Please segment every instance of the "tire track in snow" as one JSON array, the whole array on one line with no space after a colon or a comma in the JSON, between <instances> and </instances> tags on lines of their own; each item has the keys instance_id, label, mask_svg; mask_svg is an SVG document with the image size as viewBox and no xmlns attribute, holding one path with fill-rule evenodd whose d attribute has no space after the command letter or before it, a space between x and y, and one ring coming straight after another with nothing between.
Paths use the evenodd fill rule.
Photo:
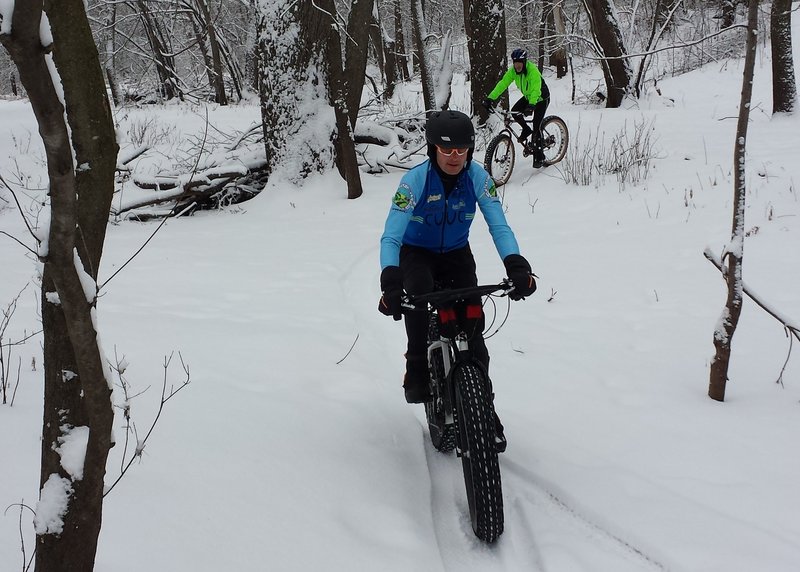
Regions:
<instances>
[{"instance_id":1,"label":"tire track in snow","mask_svg":"<svg viewBox=\"0 0 800 572\"><path fill-rule=\"evenodd\" d=\"M553 537L553 542L548 542L548 547L564 539L557 536L559 531L569 534L570 545L564 546L564 550L572 550L570 570L615 570L615 572L652 570L665 571L668 567L631 542L612 532L549 489L536 474L509 458L500 464L504 478L504 499L513 500L514 513L506 513L507 531L511 532L510 520L520 521L535 539L548 534ZM580 566L581 558L574 557L577 542L580 546L580 552L584 553L585 566ZM552 570L559 571L568 567L561 563L553 565ZM539 570L550 570L541 560ZM599 563L598 558L604 558L607 563ZM557 560L563 560L563 555L558 555Z\"/></svg>"},{"instance_id":2,"label":"tire track in snow","mask_svg":"<svg viewBox=\"0 0 800 572\"><path fill-rule=\"evenodd\" d=\"M550 490L534 473L502 455L501 459L505 520L505 532L494 545L486 545L474 536L471 526L460 460L453 454L442 454L433 448L422 416L424 446L431 480L431 509L435 540L439 551L443 570L456 572L503 571L549 572L613 570L619 572L665 571L668 567L629 541L610 531Z\"/></svg>"}]
</instances>

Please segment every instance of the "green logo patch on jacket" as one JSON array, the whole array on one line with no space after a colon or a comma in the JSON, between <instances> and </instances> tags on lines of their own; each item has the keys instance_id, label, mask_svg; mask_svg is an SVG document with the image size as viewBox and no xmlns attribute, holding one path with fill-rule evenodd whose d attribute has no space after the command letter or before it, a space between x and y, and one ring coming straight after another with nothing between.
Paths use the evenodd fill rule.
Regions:
<instances>
[{"instance_id":1,"label":"green logo patch on jacket","mask_svg":"<svg viewBox=\"0 0 800 572\"><path fill-rule=\"evenodd\" d=\"M403 185L401 185L396 192L392 200L393 205L399 209L404 211L412 206L412 200L410 194L410 189L409 189Z\"/></svg>"}]
</instances>

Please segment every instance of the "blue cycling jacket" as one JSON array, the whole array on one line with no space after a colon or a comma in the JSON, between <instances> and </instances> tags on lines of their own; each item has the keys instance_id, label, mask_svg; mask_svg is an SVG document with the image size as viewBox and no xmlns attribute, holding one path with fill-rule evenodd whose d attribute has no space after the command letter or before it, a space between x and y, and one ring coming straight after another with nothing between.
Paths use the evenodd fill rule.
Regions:
<instances>
[{"instance_id":1,"label":"blue cycling jacket","mask_svg":"<svg viewBox=\"0 0 800 572\"><path fill-rule=\"evenodd\" d=\"M401 246L405 244L424 248L441 253L467 246L470 225L476 214L476 205L480 208L501 259L511 254L519 254L519 247L513 232L507 223L493 180L486 170L474 161L470 161L469 167L460 173L456 183L450 194L446 196L442 180L428 159L404 175L394 196L381 239L380 262L382 269L388 266L399 266L399 254Z\"/></svg>"}]
</instances>

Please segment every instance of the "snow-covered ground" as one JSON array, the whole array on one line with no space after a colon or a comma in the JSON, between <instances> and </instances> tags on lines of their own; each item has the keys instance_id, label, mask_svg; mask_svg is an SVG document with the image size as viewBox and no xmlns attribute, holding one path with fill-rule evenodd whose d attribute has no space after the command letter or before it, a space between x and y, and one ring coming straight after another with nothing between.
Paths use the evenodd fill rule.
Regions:
<instances>
[{"instance_id":1,"label":"snow-covered ground","mask_svg":"<svg viewBox=\"0 0 800 572\"><path fill-rule=\"evenodd\" d=\"M276 181L255 199L233 208L169 221L138 256L106 286L98 307L100 333L108 358L126 356L126 378L136 394L132 411L141 434L149 427L158 406L166 356L179 351L190 368L191 384L169 401L143 456L106 500L96 569L103 572L164 571L436 571L792 571L800 568L800 464L795 437L800 433L800 359L794 350L778 383L791 344L779 323L747 299L735 339L726 403L706 397L714 327L724 307L725 289L720 274L702 255L706 246L719 254L730 237L734 132L742 79L741 62L723 62L660 83L661 94L617 110L569 106L570 83L550 78L553 111L568 121L576 148L585 149L591 136L652 120L658 155L645 182L621 187L612 175L585 188L566 184L555 166L539 172L519 163L503 193L508 219L541 281L534 297L512 305L507 323L489 341L497 408L507 429L508 450L501 458L507 531L493 547L481 544L471 533L459 459L435 452L428 440L422 408L405 404L401 387L404 335L401 325L378 314L378 239L401 171L362 177L366 193L352 202L336 172L312 178L302 189ZM744 282L768 305L800 324L800 207L799 116L771 118L770 64L766 55L758 61L748 142ZM40 338L13 349L12 379L21 358L21 379L13 407L1 405L0 569L22 570L18 502L35 507L38 496L42 383ZM42 189L46 179L35 121L25 101L0 103L0 170L9 183L24 171L30 189ZM19 244L0 235L0 306L5 306L25 286L5 338L38 329L36 267ZM120 112L120 130L153 117L168 129L170 145L202 134L205 115L181 106ZM159 224L124 222L110 226L101 269L101 282L127 261ZM483 222L477 221L471 239L482 282L497 281L504 273ZM259 118L258 107L209 108L210 122L229 131L242 130ZM0 229L32 244L7 192L0 193ZM22 529L28 557L34 541L30 511L22 511ZM109 482L119 473L122 446L117 446L108 467ZM167 383L179 386L183 375L175 355ZM21 193L26 206L42 192Z\"/></svg>"}]
</instances>

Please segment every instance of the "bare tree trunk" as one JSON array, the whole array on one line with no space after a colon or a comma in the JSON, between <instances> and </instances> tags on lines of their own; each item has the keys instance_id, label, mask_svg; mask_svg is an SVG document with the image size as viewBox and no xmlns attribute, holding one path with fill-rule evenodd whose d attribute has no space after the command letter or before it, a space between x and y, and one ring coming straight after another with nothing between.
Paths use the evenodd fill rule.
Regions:
<instances>
[{"instance_id":1,"label":"bare tree trunk","mask_svg":"<svg viewBox=\"0 0 800 572\"><path fill-rule=\"evenodd\" d=\"M183 99L183 94L178 85L177 76L175 69L174 57L167 51L165 39L157 20L153 16L144 0L136 0L136 5L140 15L142 23L152 50L163 96L167 101L176 97Z\"/></svg>"},{"instance_id":2,"label":"bare tree trunk","mask_svg":"<svg viewBox=\"0 0 800 572\"><path fill-rule=\"evenodd\" d=\"M552 4L551 0L543 0L541 3L541 9L539 25L538 44L538 52L537 65L540 70L544 70L546 58L548 51L548 44L547 39L550 35L549 28L549 19L552 9Z\"/></svg>"},{"instance_id":3,"label":"bare tree trunk","mask_svg":"<svg viewBox=\"0 0 800 572\"><path fill-rule=\"evenodd\" d=\"M519 0L520 26L520 36L523 41L527 41L530 35L530 27L531 14L533 3L529 0ZM467 6L470 0L464 0L465 8L465 14L467 11Z\"/></svg>"},{"instance_id":4,"label":"bare tree trunk","mask_svg":"<svg viewBox=\"0 0 800 572\"><path fill-rule=\"evenodd\" d=\"M403 21L400 3L400 0L394 0L395 36L395 42L397 67L400 72L399 76L401 81L408 81L410 77L409 64L409 58L403 28Z\"/></svg>"},{"instance_id":5,"label":"bare tree trunk","mask_svg":"<svg viewBox=\"0 0 800 572\"><path fill-rule=\"evenodd\" d=\"M115 106L118 107L123 104L121 95L119 92L119 87L117 83L111 67L107 66L105 70L106 78L108 83L108 87L112 97L112 100Z\"/></svg>"},{"instance_id":6,"label":"bare tree trunk","mask_svg":"<svg viewBox=\"0 0 800 572\"><path fill-rule=\"evenodd\" d=\"M79 273L85 272L95 280L101 257L113 187L117 145L101 67L83 3L79 0L61 0L44 4L54 40L53 59L63 90L69 130L64 120L64 110L54 85L39 34L43 2L32 0L15 4L13 15L14 26L11 34L0 36L0 40L12 56L29 97L45 147L48 168L51 224L42 284L42 317L44 333L45 391L40 482L43 500L59 491L68 504L59 522L34 519L37 534L36 571L85 572L93 569L102 517L103 483L111 436L113 416L110 387L106 377L91 313L96 300L88 300ZM88 428L82 473L63 467L57 451L60 438L79 428ZM75 171L74 164L87 167ZM76 268L75 252L81 264Z\"/></svg>"},{"instance_id":7,"label":"bare tree trunk","mask_svg":"<svg viewBox=\"0 0 800 572\"><path fill-rule=\"evenodd\" d=\"M369 41L373 48L375 60L378 66L383 83L386 84L386 65L385 50L382 25L380 19L375 16L379 14L376 9L370 20L369 33Z\"/></svg>"},{"instance_id":8,"label":"bare tree trunk","mask_svg":"<svg viewBox=\"0 0 800 572\"><path fill-rule=\"evenodd\" d=\"M116 52L116 25L117 3L112 3L109 7L110 12L105 23L108 35L105 43L106 53L105 72L114 105L118 107L123 103L121 95L119 92L119 87L116 82L115 68Z\"/></svg>"},{"instance_id":9,"label":"bare tree trunk","mask_svg":"<svg viewBox=\"0 0 800 572\"><path fill-rule=\"evenodd\" d=\"M216 29L208 4L205 0L195 0L198 8L201 14L206 36L211 50L211 67L210 71L212 78L211 86L214 90L215 94L216 102L223 106L228 105L227 96L225 90L220 53L220 49Z\"/></svg>"},{"instance_id":10,"label":"bare tree trunk","mask_svg":"<svg viewBox=\"0 0 800 572\"><path fill-rule=\"evenodd\" d=\"M556 46L551 56L550 62L556 69L557 78L561 78L566 76L568 72L568 57L566 43L565 39L567 34L563 10L563 0L556 0L553 4L553 17L554 31L557 37Z\"/></svg>"},{"instance_id":11,"label":"bare tree trunk","mask_svg":"<svg viewBox=\"0 0 800 572\"><path fill-rule=\"evenodd\" d=\"M733 166L734 174L734 194L731 241L724 254L723 261L726 265L723 272L727 285L727 297L726 304L714 333L713 340L716 351L711 363L708 396L715 400L724 401L730 359L732 338L735 332L741 312L743 295L742 269L744 240L746 185L745 173L746 141L751 102L757 43L758 20L758 0L750 0L748 11L748 31L741 97L736 136Z\"/></svg>"},{"instance_id":12,"label":"bare tree trunk","mask_svg":"<svg viewBox=\"0 0 800 572\"><path fill-rule=\"evenodd\" d=\"M346 96L345 106L352 128L356 124L365 78L369 38L374 4L374 0L353 0L348 19L347 31L345 45L344 70L344 88ZM341 52L338 48L336 57L341 61Z\"/></svg>"},{"instance_id":13,"label":"bare tree trunk","mask_svg":"<svg viewBox=\"0 0 800 572\"><path fill-rule=\"evenodd\" d=\"M771 15L771 41L773 84L773 113L791 113L795 107L797 95L793 62L791 28L791 0L773 0Z\"/></svg>"},{"instance_id":14,"label":"bare tree trunk","mask_svg":"<svg viewBox=\"0 0 800 572\"><path fill-rule=\"evenodd\" d=\"M355 122L355 117L348 115L348 101L352 101L352 93L348 93L348 88L353 88L352 82L348 87L343 67L340 35L336 23L336 10L333 0L316 0L322 9L322 13L316 10L315 15L328 23L329 29L325 49L328 66L328 87L329 99L334 109L337 131L334 138L334 144L336 151L336 164L340 174L347 184L348 190L348 200L360 197L363 192L352 133L352 126ZM359 34L356 40L362 42L364 62L361 72L358 93L359 100L363 85L364 71L366 64L366 48L368 40L368 25L361 25L363 35ZM355 104L356 117L359 105ZM331 14L335 21L330 21ZM360 66L357 61L353 66Z\"/></svg>"},{"instance_id":15,"label":"bare tree trunk","mask_svg":"<svg viewBox=\"0 0 800 572\"><path fill-rule=\"evenodd\" d=\"M627 59L625 50L613 0L582 0L589 16L591 30L597 52L603 57L601 64L608 92L606 100L606 108L619 108L629 89L632 73Z\"/></svg>"},{"instance_id":16,"label":"bare tree trunk","mask_svg":"<svg viewBox=\"0 0 800 572\"><path fill-rule=\"evenodd\" d=\"M437 109L436 98L436 79L433 75L433 71L431 63L428 56L427 41L428 34L425 22L422 0L412 0L412 25L414 41L420 73L423 95L423 101L426 113L427 112Z\"/></svg>"},{"instance_id":17,"label":"bare tree trunk","mask_svg":"<svg viewBox=\"0 0 800 572\"><path fill-rule=\"evenodd\" d=\"M465 0L465 20L470 24L466 27L473 32L468 38L468 48L471 71L471 100L473 113L477 114L480 123L486 122L488 111L481 104L495 86L506 67L506 31L503 0L479 0L469 1ZM505 92L502 98L508 98Z\"/></svg>"},{"instance_id":18,"label":"bare tree trunk","mask_svg":"<svg viewBox=\"0 0 800 572\"><path fill-rule=\"evenodd\" d=\"M663 33L669 26L675 11L680 4L681 0L656 0L656 8L655 6L656 17L652 20L650 34L645 47L645 52L649 51L656 46ZM633 89L634 93L637 98L641 96L647 70L653 57L649 55L643 55L640 59L635 79L633 83Z\"/></svg>"},{"instance_id":19,"label":"bare tree trunk","mask_svg":"<svg viewBox=\"0 0 800 572\"><path fill-rule=\"evenodd\" d=\"M385 68L384 66L386 87L384 94L384 100L390 99L393 95L396 83L398 82L398 69L396 53L397 49L396 40L387 38L386 45L382 44L385 62ZM387 36L384 32L383 37Z\"/></svg>"}]
</instances>

